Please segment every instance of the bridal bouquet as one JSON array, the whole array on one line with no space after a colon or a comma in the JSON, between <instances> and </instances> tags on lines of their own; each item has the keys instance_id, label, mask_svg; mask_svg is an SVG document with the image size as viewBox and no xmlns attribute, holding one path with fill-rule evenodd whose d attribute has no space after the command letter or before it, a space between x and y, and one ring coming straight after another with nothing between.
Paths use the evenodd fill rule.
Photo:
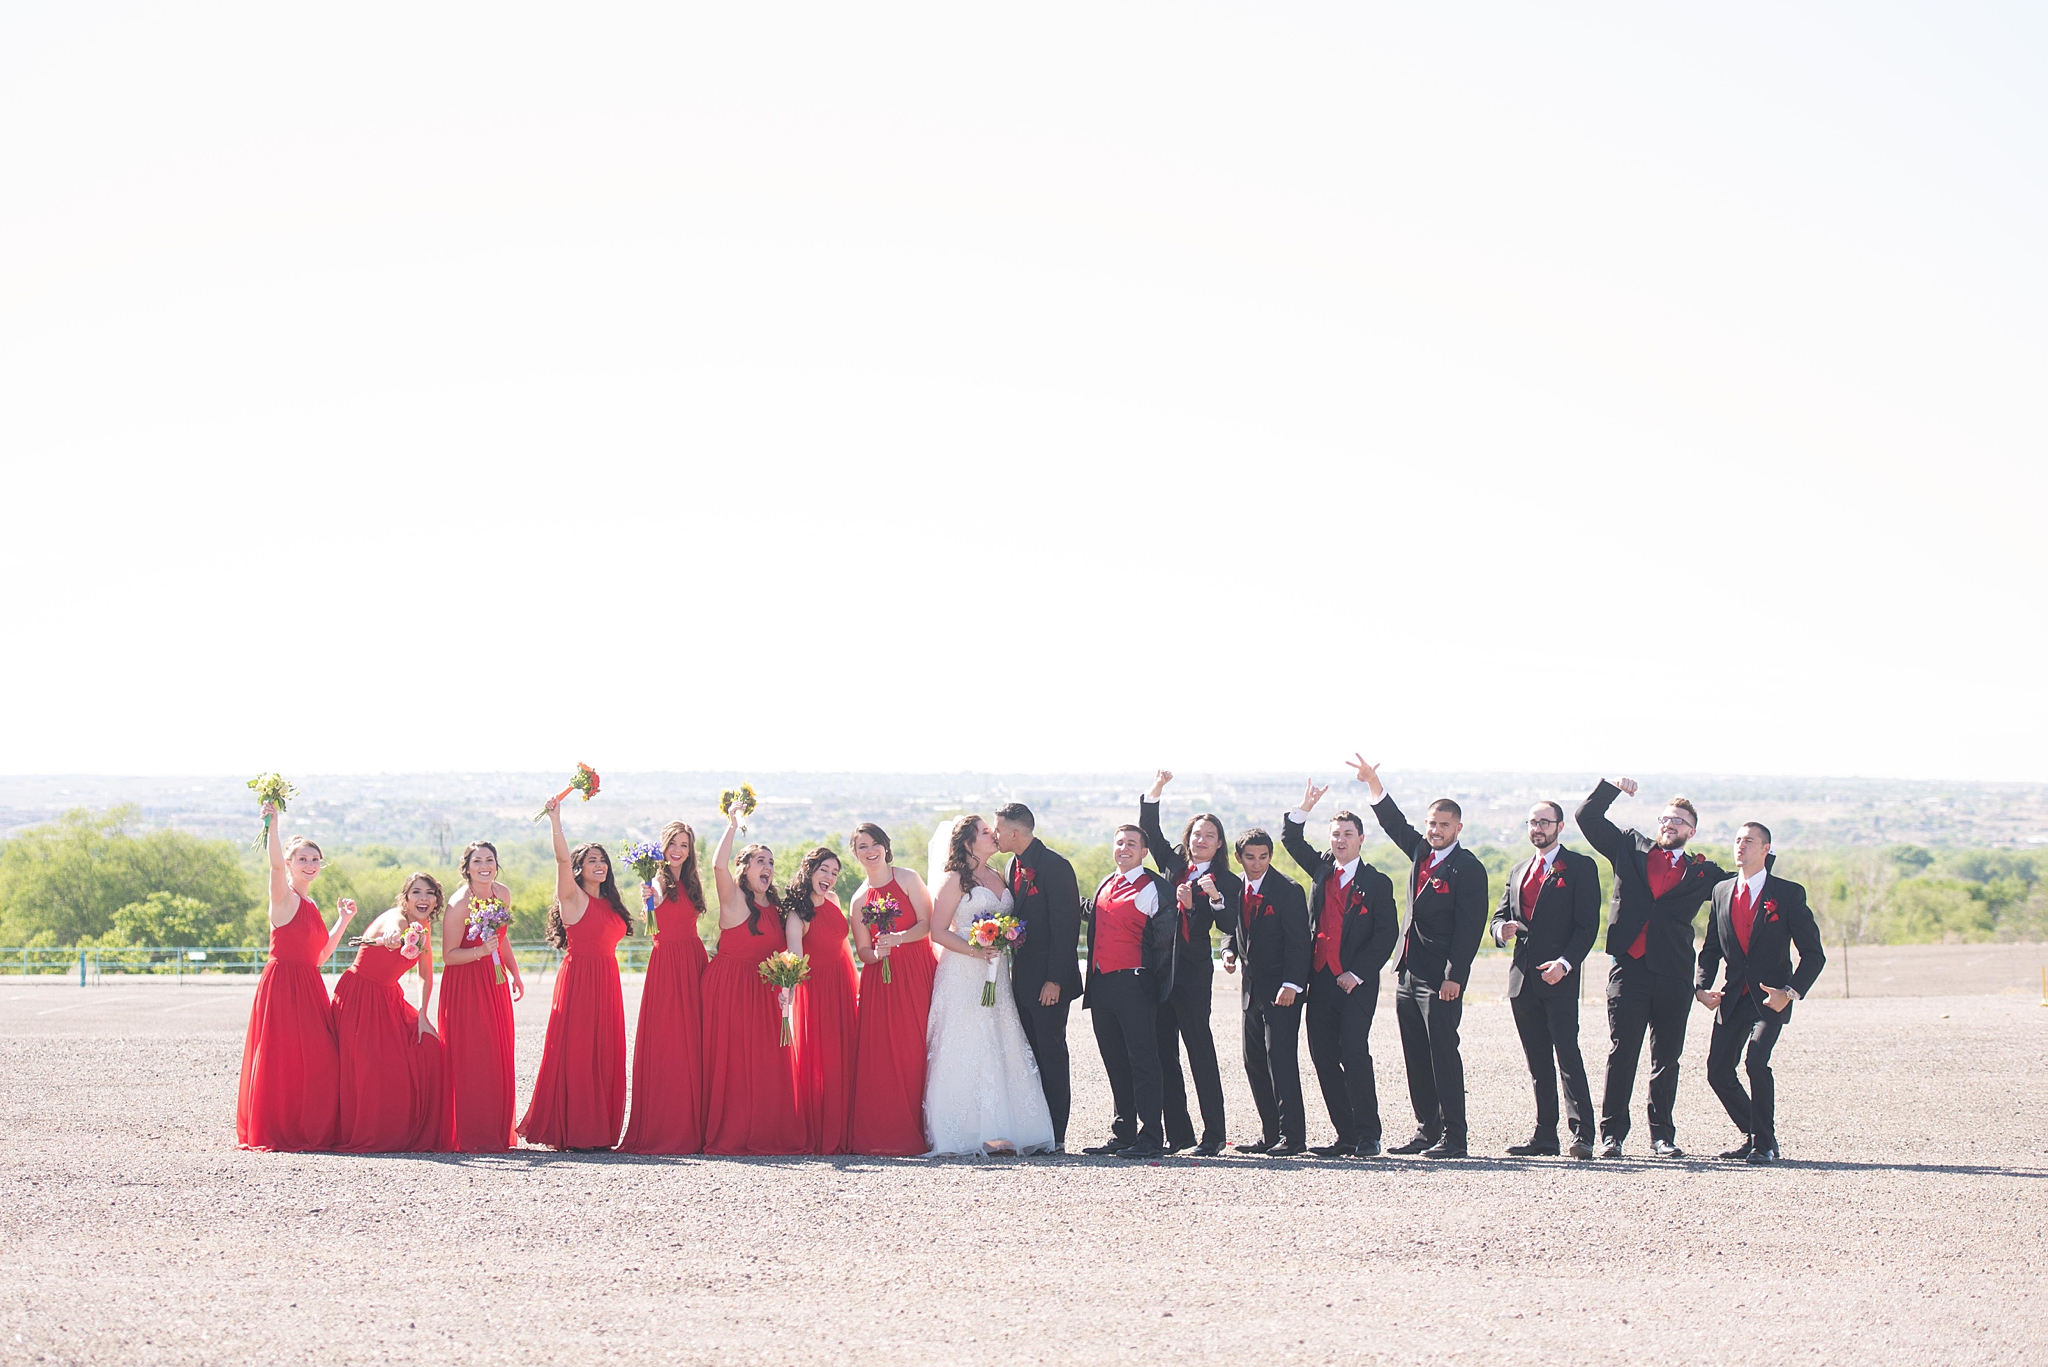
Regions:
<instances>
[{"instance_id":1,"label":"bridal bouquet","mask_svg":"<svg viewBox=\"0 0 2048 1367\"><path fill-rule=\"evenodd\" d=\"M599 774L588 765L579 762L576 772L568 784L553 800L558 804L566 799L573 792L581 792L586 802L598 793L600 784ZM548 815L545 807L533 816L533 821L538 822Z\"/></svg>"},{"instance_id":2,"label":"bridal bouquet","mask_svg":"<svg viewBox=\"0 0 2048 1367\"><path fill-rule=\"evenodd\" d=\"M875 939L875 952L880 960L883 984L891 983L889 949L879 944L879 937L892 931L903 908L896 896L892 894L871 895L860 917Z\"/></svg>"},{"instance_id":3,"label":"bridal bouquet","mask_svg":"<svg viewBox=\"0 0 2048 1367\"><path fill-rule=\"evenodd\" d=\"M256 795L260 803L265 802L273 804L278 812L284 812L288 801L296 797L295 788L279 774L273 772L252 778L247 785ZM266 843L270 833L272 817L266 814L255 848L262 848Z\"/></svg>"},{"instance_id":4,"label":"bridal bouquet","mask_svg":"<svg viewBox=\"0 0 2048 1367\"><path fill-rule=\"evenodd\" d=\"M967 928L965 937L975 948L996 948L1007 954L1013 953L1016 945L1025 939L1025 926L1015 915L985 910L976 914ZM996 1001L995 988L999 959L990 959L987 964L982 1000L983 1007L993 1007Z\"/></svg>"},{"instance_id":5,"label":"bridal bouquet","mask_svg":"<svg viewBox=\"0 0 2048 1367\"><path fill-rule=\"evenodd\" d=\"M651 841L641 841L632 845L625 853L623 862L634 870L643 884L651 882L655 872L663 865L664 857L661 848ZM652 921L653 900L650 896L646 899L646 908ZM650 926L651 930L659 928Z\"/></svg>"},{"instance_id":6,"label":"bridal bouquet","mask_svg":"<svg viewBox=\"0 0 2048 1367\"><path fill-rule=\"evenodd\" d=\"M769 955L759 966L758 972L763 981L780 990L791 990L805 981L809 972L809 961L806 955L786 950ZM785 1002L781 1007L780 1046L789 1047L793 1042L793 1002Z\"/></svg>"},{"instance_id":7,"label":"bridal bouquet","mask_svg":"<svg viewBox=\"0 0 2048 1367\"><path fill-rule=\"evenodd\" d=\"M505 971L500 958L499 933L509 927L512 915L503 901L494 897L479 899L472 898L465 922L465 930L475 935L479 942L490 946L495 982L502 985L506 980Z\"/></svg>"}]
</instances>

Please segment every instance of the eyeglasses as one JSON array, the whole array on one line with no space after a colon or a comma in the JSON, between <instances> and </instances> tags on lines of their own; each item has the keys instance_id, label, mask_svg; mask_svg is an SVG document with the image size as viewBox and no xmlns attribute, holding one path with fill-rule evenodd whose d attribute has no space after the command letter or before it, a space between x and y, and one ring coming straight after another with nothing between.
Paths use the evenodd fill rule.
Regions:
<instances>
[{"instance_id":1,"label":"eyeglasses","mask_svg":"<svg viewBox=\"0 0 2048 1367\"><path fill-rule=\"evenodd\" d=\"M1548 827L1560 825L1559 821L1553 819L1537 818L1529 818L1527 824L1532 827Z\"/></svg>"},{"instance_id":2,"label":"eyeglasses","mask_svg":"<svg viewBox=\"0 0 2048 1367\"><path fill-rule=\"evenodd\" d=\"M1661 815L1658 820L1658 825L1670 825L1682 827L1686 829L1694 829L1693 823L1680 816Z\"/></svg>"}]
</instances>

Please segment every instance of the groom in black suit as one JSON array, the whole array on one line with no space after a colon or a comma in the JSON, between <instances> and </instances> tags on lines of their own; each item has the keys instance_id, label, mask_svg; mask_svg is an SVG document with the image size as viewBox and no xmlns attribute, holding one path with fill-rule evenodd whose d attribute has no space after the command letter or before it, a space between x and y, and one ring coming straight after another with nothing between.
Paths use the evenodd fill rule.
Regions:
<instances>
[{"instance_id":1,"label":"groom in black suit","mask_svg":"<svg viewBox=\"0 0 2048 1367\"><path fill-rule=\"evenodd\" d=\"M1153 787L1140 804L1140 822L1153 862L1174 889L1176 918L1174 983L1159 1010L1157 1025L1162 1074L1166 1144L1171 1153L1195 1146L1199 1156L1217 1156L1226 1141L1223 1091L1210 1022L1213 974L1211 926L1229 929L1237 923L1242 883L1229 868L1229 854L1220 817L1204 812L1189 818L1180 845L1169 844L1160 823L1160 798L1172 772L1159 769ZM1180 1068L1180 1051L1184 1040L1203 1124L1198 1147Z\"/></svg>"},{"instance_id":2,"label":"groom in black suit","mask_svg":"<svg viewBox=\"0 0 2048 1367\"><path fill-rule=\"evenodd\" d=\"M1566 849L1561 842L1564 814L1560 804L1549 800L1532 806L1526 823L1534 855L1510 871L1491 925L1497 942L1515 946L1507 980L1511 1010L1535 1089L1538 1122L1528 1143L1509 1146L1511 1156L1559 1154L1558 1077L1562 1074L1573 1158L1591 1159L1596 1135L1589 1087L1579 1043L1580 966L1597 938L1600 909L1598 869L1592 857Z\"/></svg>"},{"instance_id":3,"label":"groom in black suit","mask_svg":"<svg viewBox=\"0 0 2048 1367\"><path fill-rule=\"evenodd\" d=\"M1780 1157L1775 1129L1775 1086L1770 1060L1777 1039L1790 1018L1793 1003L1809 993L1825 963L1824 947L1802 885L1770 874L1771 833L1761 822L1745 823L1734 847L1739 873L1713 887L1711 913L1698 958L1695 983L1697 1001L1717 1012L1708 1059L1708 1079L1745 1141L1719 1157L1764 1166ZM1751 1089L1746 1093L1736 1070L1736 1055L1742 1054ZM1720 990L1713 989L1716 970L1725 964L1725 980ZM1795 945L1800 954L1795 968L1790 954Z\"/></svg>"},{"instance_id":4,"label":"groom in black suit","mask_svg":"<svg viewBox=\"0 0 2048 1367\"><path fill-rule=\"evenodd\" d=\"M1012 990L1027 1040L1036 1060L1053 1125L1056 1150L1062 1150L1071 1108L1070 1061L1067 1040L1068 1014L1082 987L1078 950L1081 913L1076 877L1072 864L1035 837L1035 816L1026 805L1012 802L997 809L994 829L999 850L1013 855L1007 879L1026 936L1012 954Z\"/></svg>"}]
</instances>

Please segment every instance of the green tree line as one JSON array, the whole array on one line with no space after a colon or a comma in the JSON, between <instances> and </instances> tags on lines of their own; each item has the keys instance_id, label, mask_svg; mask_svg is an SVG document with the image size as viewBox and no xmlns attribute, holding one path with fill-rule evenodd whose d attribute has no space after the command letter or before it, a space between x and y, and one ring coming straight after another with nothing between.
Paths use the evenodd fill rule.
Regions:
<instances>
[{"instance_id":1,"label":"green tree line","mask_svg":"<svg viewBox=\"0 0 2048 1367\"><path fill-rule=\"evenodd\" d=\"M40 947L267 944L266 871L259 851L172 830L142 831L136 808L120 807L96 814L80 808L0 843L0 945ZM1830 945L2048 940L2048 852L1896 846L1783 851L1776 872L1805 884ZM375 844L325 850L329 862L312 891L329 918L339 898L352 897L366 919L394 903L401 883L416 869L433 873L452 894L460 874L427 849ZM545 840L499 842L501 880L512 892L514 940L539 941L554 888L554 860ZM788 880L806 851L821 842L842 856L838 895L848 898L862 880L840 834L783 844L776 850L778 880ZM1085 896L1113 869L1109 843L1079 844L1054 837L1047 842L1073 861ZM892 832L898 861L922 874L934 822ZM1490 875L1495 899L1525 847L1473 846ZM1400 881L1407 863L1389 844L1367 845L1365 858ZM618 882L640 933L646 933L635 876L622 866ZM715 907L699 918L699 934L716 942ZM1301 881L1301 870L1280 850L1275 867ZM619 835L603 842L617 859L632 841ZM714 898L706 841L703 878L707 898ZM1602 859L1603 901L1610 875ZM1726 865L1731 856L1709 850Z\"/></svg>"}]
</instances>

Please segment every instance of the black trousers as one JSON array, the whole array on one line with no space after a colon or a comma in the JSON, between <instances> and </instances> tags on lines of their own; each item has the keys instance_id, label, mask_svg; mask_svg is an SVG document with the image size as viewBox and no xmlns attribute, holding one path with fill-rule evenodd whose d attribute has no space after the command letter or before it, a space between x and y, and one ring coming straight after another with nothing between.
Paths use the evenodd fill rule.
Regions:
<instances>
[{"instance_id":1,"label":"black trousers","mask_svg":"<svg viewBox=\"0 0 2048 1367\"><path fill-rule=\"evenodd\" d=\"M1178 981L1156 1015L1157 1045L1160 1059L1166 1144L1171 1148L1192 1146L1196 1141L1180 1064L1180 1044L1184 1040L1203 1123L1201 1141L1222 1141L1225 1137L1224 1100L1218 1060L1210 1023L1212 996L1210 974L1195 972Z\"/></svg>"},{"instance_id":2,"label":"black trousers","mask_svg":"<svg viewBox=\"0 0 2048 1367\"><path fill-rule=\"evenodd\" d=\"M1369 1038L1378 998L1377 981L1363 980L1351 993L1345 993L1329 970L1317 967L1312 974L1304 1013L1311 1057L1316 1070L1321 1092L1341 1146L1381 1140L1382 1131Z\"/></svg>"},{"instance_id":3,"label":"black trousers","mask_svg":"<svg viewBox=\"0 0 2048 1367\"><path fill-rule=\"evenodd\" d=\"M1162 1145L1162 1089L1157 1040L1157 990L1154 976L1137 969L1095 974L1088 990L1088 1004L1098 1045L1111 1086L1114 1111L1113 1136L1118 1140Z\"/></svg>"},{"instance_id":4,"label":"black trousers","mask_svg":"<svg viewBox=\"0 0 2048 1367\"><path fill-rule=\"evenodd\" d=\"M1686 1027L1694 998L1690 978L1654 974L1640 961L1623 956L1615 960L1609 976L1606 1002L1611 1042L1601 1104L1601 1134L1622 1141L1630 1130L1629 1108L1645 1030L1649 1032L1652 1064L1647 1115L1653 1139L1675 1140L1674 1109Z\"/></svg>"},{"instance_id":5,"label":"black trousers","mask_svg":"<svg viewBox=\"0 0 2048 1367\"><path fill-rule=\"evenodd\" d=\"M1559 1120L1558 1079L1563 1078L1565 1111L1572 1134L1590 1144L1596 1137L1589 1085L1579 1043L1579 1005L1575 991L1537 996L1526 987L1511 1000L1511 1009L1533 1083L1537 1109L1535 1137L1556 1142ZM1575 986L1567 981L1559 987Z\"/></svg>"},{"instance_id":6,"label":"black trousers","mask_svg":"<svg viewBox=\"0 0 2048 1367\"><path fill-rule=\"evenodd\" d=\"M1281 1007L1255 993L1242 1010L1243 1054L1248 1082L1261 1120L1263 1142L1282 1142L1291 1147L1306 1145L1305 1105L1298 1060L1298 1045L1304 1007L1300 993L1292 1005Z\"/></svg>"},{"instance_id":7,"label":"black trousers","mask_svg":"<svg viewBox=\"0 0 2048 1367\"><path fill-rule=\"evenodd\" d=\"M1468 1140L1464 1079L1459 1033L1464 1003L1463 996L1447 1002L1438 998L1438 988L1419 976L1403 972L1398 981L1396 1007L1411 1099L1420 1130L1461 1144Z\"/></svg>"},{"instance_id":8,"label":"black trousers","mask_svg":"<svg viewBox=\"0 0 2048 1367\"><path fill-rule=\"evenodd\" d=\"M1708 1080L1733 1122L1757 1148L1776 1148L1774 1077L1769 1063L1785 1020L1769 1018L1759 1007L1753 996L1746 994L1732 1002L1725 1001L1712 1033L1708 1061ZM1736 1057L1741 1054L1750 1085L1747 1094L1737 1073Z\"/></svg>"},{"instance_id":9,"label":"black trousers","mask_svg":"<svg viewBox=\"0 0 2048 1367\"><path fill-rule=\"evenodd\" d=\"M1039 996L1044 984L1040 981L1027 985L1013 980L1013 993L1024 1031L1040 1072L1042 1087L1051 1117L1056 1144L1063 1144L1071 1109L1070 1055L1067 1040L1068 1017L1073 1001L1063 990L1057 1004L1048 1007L1040 1005Z\"/></svg>"}]
</instances>

